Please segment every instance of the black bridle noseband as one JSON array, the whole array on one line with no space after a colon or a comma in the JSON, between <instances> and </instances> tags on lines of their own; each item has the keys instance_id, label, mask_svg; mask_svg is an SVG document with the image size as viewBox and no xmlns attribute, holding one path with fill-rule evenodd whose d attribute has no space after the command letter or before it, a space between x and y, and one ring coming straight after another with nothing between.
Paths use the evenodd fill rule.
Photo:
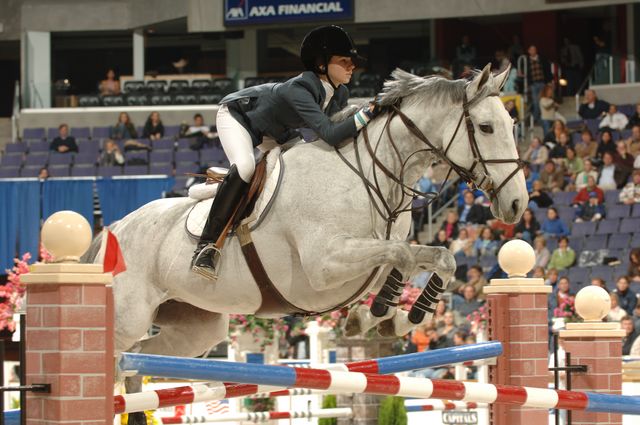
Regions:
<instances>
[{"instance_id":1,"label":"black bridle noseband","mask_svg":"<svg viewBox=\"0 0 640 425\"><path fill-rule=\"evenodd\" d=\"M390 206L382 192L378 181L376 168L380 169L388 178L400 186L404 195L411 197L415 195L426 197L431 203L441 192L423 193L405 184L404 179L405 168L410 159L415 155L422 152L431 152L450 166L445 182L453 170L473 189L480 189L486 192L492 201L496 200L501 189L523 168L525 163L519 158L497 159L483 159L475 135L475 128L468 110L477 103L482 97L478 94L469 101L465 92L462 105L463 110L451 139L444 149L436 147L424 134L407 115L400 110L399 103L391 106L386 118L385 124L376 143L375 150L371 145L366 126L362 130L364 140L367 150L373 161L373 183L366 178L359 153L356 137L353 141L357 167L352 164L345 158L336 146L336 151L345 164L351 168L362 180L374 207L378 213L387 223L385 239L389 239L392 225L401 213L415 210L410 208L411 202L403 204L401 199L398 205L394 207ZM399 150L391 135L390 123L397 115L411 134L426 145L425 149L420 149L413 153L403 160ZM455 139L463 120L466 126L470 148L473 155L473 162L469 169L464 168L450 159L447 154ZM393 151L401 165L399 176L395 176L376 156L376 152L385 130ZM496 188L487 168L487 164L504 164L515 163L516 167Z\"/></svg>"}]
</instances>

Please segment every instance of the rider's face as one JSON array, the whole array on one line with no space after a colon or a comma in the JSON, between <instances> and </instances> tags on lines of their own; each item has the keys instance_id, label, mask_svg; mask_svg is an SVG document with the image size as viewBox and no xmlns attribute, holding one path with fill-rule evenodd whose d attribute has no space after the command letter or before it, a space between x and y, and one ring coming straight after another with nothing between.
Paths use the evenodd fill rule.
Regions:
<instances>
[{"instance_id":1,"label":"rider's face","mask_svg":"<svg viewBox=\"0 0 640 425\"><path fill-rule=\"evenodd\" d=\"M332 82L337 85L340 84L348 84L352 76L352 73L355 67L351 58L342 56L332 56L328 64L328 75Z\"/></svg>"}]
</instances>

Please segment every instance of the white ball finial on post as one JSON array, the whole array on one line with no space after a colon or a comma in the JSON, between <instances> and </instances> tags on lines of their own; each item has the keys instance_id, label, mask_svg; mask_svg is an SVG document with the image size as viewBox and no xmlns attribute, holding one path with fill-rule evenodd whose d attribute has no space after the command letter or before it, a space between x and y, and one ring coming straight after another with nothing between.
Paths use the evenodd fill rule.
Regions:
<instances>
[{"instance_id":1,"label":"white ball finial on post","mask_svg":"<svg viewBox=\"0 0 640 425\"><path fill-rule=\"evenodd\" d=\"M604 317L607 316L611 309L611 299L609 294L602 288L598 286L591 285L583 288L578 292L575 298L575 308L578 315L582 317L585 322L601 322Z\"/></svg>"},{"instance_id":2,"label":"white ball finial on post","mask_svg":"<svg viewBox=\"0 0 640 425\"><path fill-rule=\"evenodd\" d=\"M509 278L524 277L531 271L535 263L535 252L530 244L522 240L514 239L504 244L498 254L498 262L500 266L507 274Z\"/></svg>"},{"instance_id":3,"label":"white ball finial on post","mask_svg":"<svg viewBox=\"0 0 640 425\"><path fill-rule=\"evenodd\" d=\"M42 242L45 248L52 254L53 258L52 262L58 263L65 262L79 262L80 258L87 250L91 244L92 236L92 230L88 221L81 215L73 211L59 211L50 216L44 223L41 233Z\"/></svg>"}]
</instances>

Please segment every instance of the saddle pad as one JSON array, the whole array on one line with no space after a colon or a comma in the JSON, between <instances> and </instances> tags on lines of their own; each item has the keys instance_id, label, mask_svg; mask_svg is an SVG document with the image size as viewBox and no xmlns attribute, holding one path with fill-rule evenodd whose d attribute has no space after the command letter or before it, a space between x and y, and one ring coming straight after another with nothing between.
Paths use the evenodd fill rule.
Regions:
<instances>
[{"instance_id":1,"label":"saddle pad","mask_svg":"<svg viewBox=\"0 0 640 425\"><path fill-rule=\"evenodd\" d=\"M255 229L261 223L262 219L269 211L272 201L279 189L284 169L282 162L280 149L275 149L270 151L267 157L267 177L262 194L259 197L251 214L243 221L249 225L251 230ZM185 224L186 232L193 238L198 239L206 222L214 198L198 201L189 212Z\"/></svg>"}]
</instances>

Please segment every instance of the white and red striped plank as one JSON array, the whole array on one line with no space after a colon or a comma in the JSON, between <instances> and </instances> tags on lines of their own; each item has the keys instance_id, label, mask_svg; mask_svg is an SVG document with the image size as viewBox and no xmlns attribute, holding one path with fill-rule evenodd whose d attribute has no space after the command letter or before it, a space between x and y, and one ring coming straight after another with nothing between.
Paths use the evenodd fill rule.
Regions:
<instances>
[{"instance_id":1,"label":"white and red striped plank","mask_svg":"<svg viewBox=\"0 0 640 425\"><path fill-rule=\"evenodd\" d=\"M129 371L134 370L143 375L188 379L217 380L295 388L302 388L357 393L363 393L422 398L431 398L475 402L518 405L535 408L579 410L640 415L640 397L584 392L570 391L440 380L431 380L424 378L401 377L364 373L333 371L217 361L213 360L189 359L140 354L123 353L120 363L121 370Z\"/></svg>"},{"instance_id":2,"label":"white and red striped plank","mask_svg":"<svg viewBox=\"0 0 640 425\"><path fill-rule=\"evenodd\" d=\"M332 409L326 409L305 411L271 412L252 412L211 416L184 416L166 417L160 418L163 424L205 423L236 421L266 422L271 420L309 418L345 418L352 417L352 412L351 408L334 408Z\"/></svg>"},{"instance_id":3,"label":"white and red striped plank","mask_svg":"<svg viewBox=\"0 0 640 425\"><path fill-rule=\"evenodd\" d=\"M436 411L460 411L488 407L488 405L483 403L467 402L456 402L432 400L418 400L419 404L409 404L417 400L406 400L405 401L405 409L409 412Z\"/></svg>"}]
</instances>

